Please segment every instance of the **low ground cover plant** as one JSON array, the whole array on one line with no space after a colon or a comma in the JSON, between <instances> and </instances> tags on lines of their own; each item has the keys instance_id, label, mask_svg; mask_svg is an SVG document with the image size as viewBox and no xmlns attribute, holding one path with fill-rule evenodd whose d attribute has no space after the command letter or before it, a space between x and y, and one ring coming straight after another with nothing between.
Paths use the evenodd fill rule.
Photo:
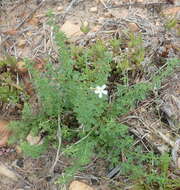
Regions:
<instances>
[{"instance_id":1,"label":"low ground cover plant","mask_svg":"<svg viewBox=\"0 0 180 190\"><path fill-rule=\"evenodd\" d=\"M11 71L14 70L16 62L16 59L13 57L6 55L4 59L0 60L0 102L3 103L14 103L14 104L18 102L19 100L19 94L20 94L22 90L19 86L14 83L14 78L16 78L15 74Z\"/></svg>"},{"instance_id":2,"label":"low ground cover plant","mask_svg":"<svg viewBox=\"0 0 180 190\"><path fill-rule=\"evenodd\" d=\"M42 153L49 144L60 148L60 154L68 157L73 160L72 166L66 169L63 176L59 178L58 183L66 183L70 181L78 170L82 170L85 165L89 163L94 156L104 159L108 164L110 168L121 165L122 169L121 171L123 176L127 176L137 184L137 188L145 189L156 188L167 189L173 185L177 185L177 181L168 180L169 155L158 156L152 153L145 153L142 147L134 146L134 137L129 131L128 126L119 122L117 118L131 111L136 107L140 101L144 100L151 91L159 86L164 78L172 72L178 60L174 59L168 61L167 66L164 70L157 71L149 80L143 82L135 83L130 78L136 70L143 71L141 64L145 55L141 36L135 37L134 34L127 34L127 43L114 39L107 45L100 40L88 48L75 47L67 44L65 35L54 27L55 41L59 49L59 59L58 63L48 63L45 67L44 71L40 72L33 67L33 63L29 61L29 70L32 75L32 82L37 95L37 100L39 105L39 110L34 114L32 105L27 102L25 103L22 115L22 120L11 123L11 128L15 134L10 141L20 143L24 152L29 156L36 157ZM26 137L30 132L35 135L40 134L44 137L44 144L40 145L30 145L25 141ZM160 167L159 171L154 169ZM122 154L124 159L122 161Z\"/></svg>"}]
</instances>

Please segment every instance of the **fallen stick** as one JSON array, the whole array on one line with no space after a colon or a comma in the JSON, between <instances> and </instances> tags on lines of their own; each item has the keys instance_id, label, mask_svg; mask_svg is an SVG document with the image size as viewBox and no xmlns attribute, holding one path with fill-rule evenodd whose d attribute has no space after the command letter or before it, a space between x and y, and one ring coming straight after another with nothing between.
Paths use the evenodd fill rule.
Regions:
<instances>
[{"instance_id":1,"label":"fallen stick","mask_svg":"<svg viewBox=\"0 0 180 190\"><path fill-rule=\"evenodd\" d=\"M18 179L17 175L7 167L1 162L0 163L0 175L2 175L7 177L15 181L19 180Z\"/></svg>"}]
</instances>

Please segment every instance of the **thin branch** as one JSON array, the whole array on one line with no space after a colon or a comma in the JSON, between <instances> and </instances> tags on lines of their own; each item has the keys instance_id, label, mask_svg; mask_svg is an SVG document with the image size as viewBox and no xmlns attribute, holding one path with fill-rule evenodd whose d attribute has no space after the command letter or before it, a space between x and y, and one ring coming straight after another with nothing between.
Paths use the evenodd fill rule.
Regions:
<instances>
[{"instance_id":1,"label":"thin branch","mask_svg":"<svg viewBox=\"0 0 180 190\"><path fill-rule=\"evenodd\" d=\"M84 140L88 137L89 137L92 132L97 128L97 126L93 128L92 129L86 136L85 136L75 143L69 147L64 150L60 155L61 156L68 150L72 148L73 146L78 144Z\"/></svg>"},{"instance_id":2,"label":"thin branch","mask_svg":"<svg viewBox=\"0 0 180 190\"><path fill-rule=\"evenodd\" d=\"M58 143L58 148L56 153L56 157L54 162L51 168L50 169L50 173L53 173L55 167L59 159L60 150L62 142L62 136L61 127L60 114L58 117L58 132L57 130L58 141L59 145Z\"/></svg>"},{"instance_id":3,"label":"thin branch","mask_svg":"<svg viewBox=\"0 0 180 190\"><path fill-rule=\"evenodd\" d=\"M18 90L23 91L23 90L20 86L13 83L9 82L1 76L0 75L0 80L6 83L10 86L16 88Z\"/></svg>"}]
</instances>

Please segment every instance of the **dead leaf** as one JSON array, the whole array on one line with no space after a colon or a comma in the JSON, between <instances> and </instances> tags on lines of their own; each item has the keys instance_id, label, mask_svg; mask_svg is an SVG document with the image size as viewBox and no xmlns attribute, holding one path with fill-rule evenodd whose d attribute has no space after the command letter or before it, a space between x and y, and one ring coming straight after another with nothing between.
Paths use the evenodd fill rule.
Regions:
<instances>
[{"instance_id":1,"label":"dead leaf","mask_svg":"<svg viewBox=\"0 0 180 190\"><path fill-rule=\"evenodd\" d=\"M33 18L29 20L28 23L32 25L38 25L39 23L39 19L35 17L31 17Z\"/></svg>"},{"instance_id":2,"label":"dead leaf","mask_svg":"<svg viewBox=\"0 0 180 190\"><path fill-rule=\"evenodd\" d=\"M71 21L66 21L61 28L61 30L65 33L68 38L73 39L71 38L79 36L83 34L83 32L81 32L80 27L80 25L76 25L70 22Z\"/></svg>"},{"instance_id":3,"label":"dead leaf","mask_svg":"<svg viewBox=\"0 0 180 190\"><path fill-rule=\"evenodd\" d=\"M4 120L0 120L0 147L6 145L9 137L11 133L9 129L7 127L9 123L9 122Z\"/></svg>"},{"instance_id":4,"label":"dead leaf","mask_svg":"<svg viewBox=\"0 0 180 190\"><path fill-rule=\"evenodd\" d=\"M13 29L11 30L10 30L3 32L4 34L11 35L16 35L17 34L17 30Z\"/></svg>"},{"instance_id":5,"label":"dead leaf","mask_svg":"<svg viewBox=\"0 0 180 190\"><path fill-rule=\"evenodd\" d=\"M70 185L69 190L95 190L93 188L86 184L82 182L78 181L73 181Z\"/></svg>"},{"instance_id":6,"label":"dead leaf","mask_svg":"<svg viewBox=\"0 0 180 190\"><path fill-rule=\"evenodd\" d=\"M23 80L24 84L24 88L28 95L32 97L35 93L33 86L28 77L24 77Z\"/></svg>"},{"instance_id":7,"label":"dead leaf","mask_svg":"<svg viewBox=\"0 0 180 190\"><path fill-rule=\"evenodd\" d=\"M136 32L140 31L140 29L137 24L133 23L129 23L128 26L129 30L132 32Z\"/></svg>"},{"instance_id":8,"label":"dead leaf","mask_svg":"<svg viewBox=\"0 0 180 190\"><path fill-rule=\"evenodd\" d=\"M39 57L36 57L36 59L35 57L33 61L37 64L33 65L35 66L33 67L39 71L44 71L45 65L46 63L44 59Z\"/></svg>"}]
</instances>

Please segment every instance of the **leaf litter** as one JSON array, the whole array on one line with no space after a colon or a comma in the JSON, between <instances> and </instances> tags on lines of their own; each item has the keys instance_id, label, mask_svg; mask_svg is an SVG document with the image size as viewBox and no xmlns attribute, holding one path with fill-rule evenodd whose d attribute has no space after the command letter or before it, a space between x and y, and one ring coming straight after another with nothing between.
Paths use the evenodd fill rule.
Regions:
<instances>
[{"instance_id":1,"label":"leaf litter","mask_svg":"<svg viewBox=\"0 0 180 190\"><path fill-rule=\"evenodd\" d=\"M162 64L162 60L169 57L180 57L180 39L175 28L168 30L163 26L167 20L174 18L178 21L180 17L179 1L150 1L146 0L128 1L109 0L91 1L86 0L58 1L37 1L29 0L25 1L19 0L9 1L1 0L0 13L0 51L0 57L3 57L4 50L9 55L14 56L18 59L22 59L27 57L35 60L37 69L42 69L45 63L44 59L48 59L47 55L54 59L57 59L57 50L52 38L52 30L47 24L48 18L46 17L48 8L52 10L59 26L69 37L76 45L85 46L92 43L97 39L102 39L105 41L110 38L117 36L123 36L123 31L128 30L142 33L145 47L151 47L147 55L143 64L149 68L148 63L154 61L158 64ZM136 144L141 143L148 152L152 147L161 153L172 150L174 164L179 168L179 155L178 151L179 127L176 125L179 124L180 85L180 72L176 71L174 75L167 80L159 93L160 101L156 103L158 108L164 116L158 117L153 106L154 99L142 102L140 106L127 116L119 119L127 123L132 126L131 131L137 138ZM17 188L48 189L58 188L53 183L53 179L48 178L46 169L51 167L55 154L54 150L49 150L47 154L35 161L29 158L25 158L17 151L15 147L2 147L0 150L0 156L1 162L12 166L14 171L27 178L26 185L21 183L15 184L11 181L0 179L1 189L11 189L14 184ZM92 186L92 180L98 176L102 176L102 179L97 180L100 185L94 185L98 189L102 185L107 183L108 179L104 181L103 176L108 176L106 168L103 161L99 161L95 171L88 169L87 174L81 173L77 180L83 179ZM14 120L19 118L19 113L16 114L15 104L10 104L1 103L1 115L6 119ZM30 76L27 75L27 71L23 72L23 61L18 61L17 66L20 72L21 79L25 84L30 92L32 104L36 104L36 99L33 95L34 93L29 80ZM62 157L61 164L57 164L55 169L59 174L62 170L62 162L65 168L68 163ZM81 32L81 25L84 21L88 22L89 31L86 33ZM18 80L14 81L18 84ZM164 125L164 120L167 125Z\"/></svg>"}]
</instances>

